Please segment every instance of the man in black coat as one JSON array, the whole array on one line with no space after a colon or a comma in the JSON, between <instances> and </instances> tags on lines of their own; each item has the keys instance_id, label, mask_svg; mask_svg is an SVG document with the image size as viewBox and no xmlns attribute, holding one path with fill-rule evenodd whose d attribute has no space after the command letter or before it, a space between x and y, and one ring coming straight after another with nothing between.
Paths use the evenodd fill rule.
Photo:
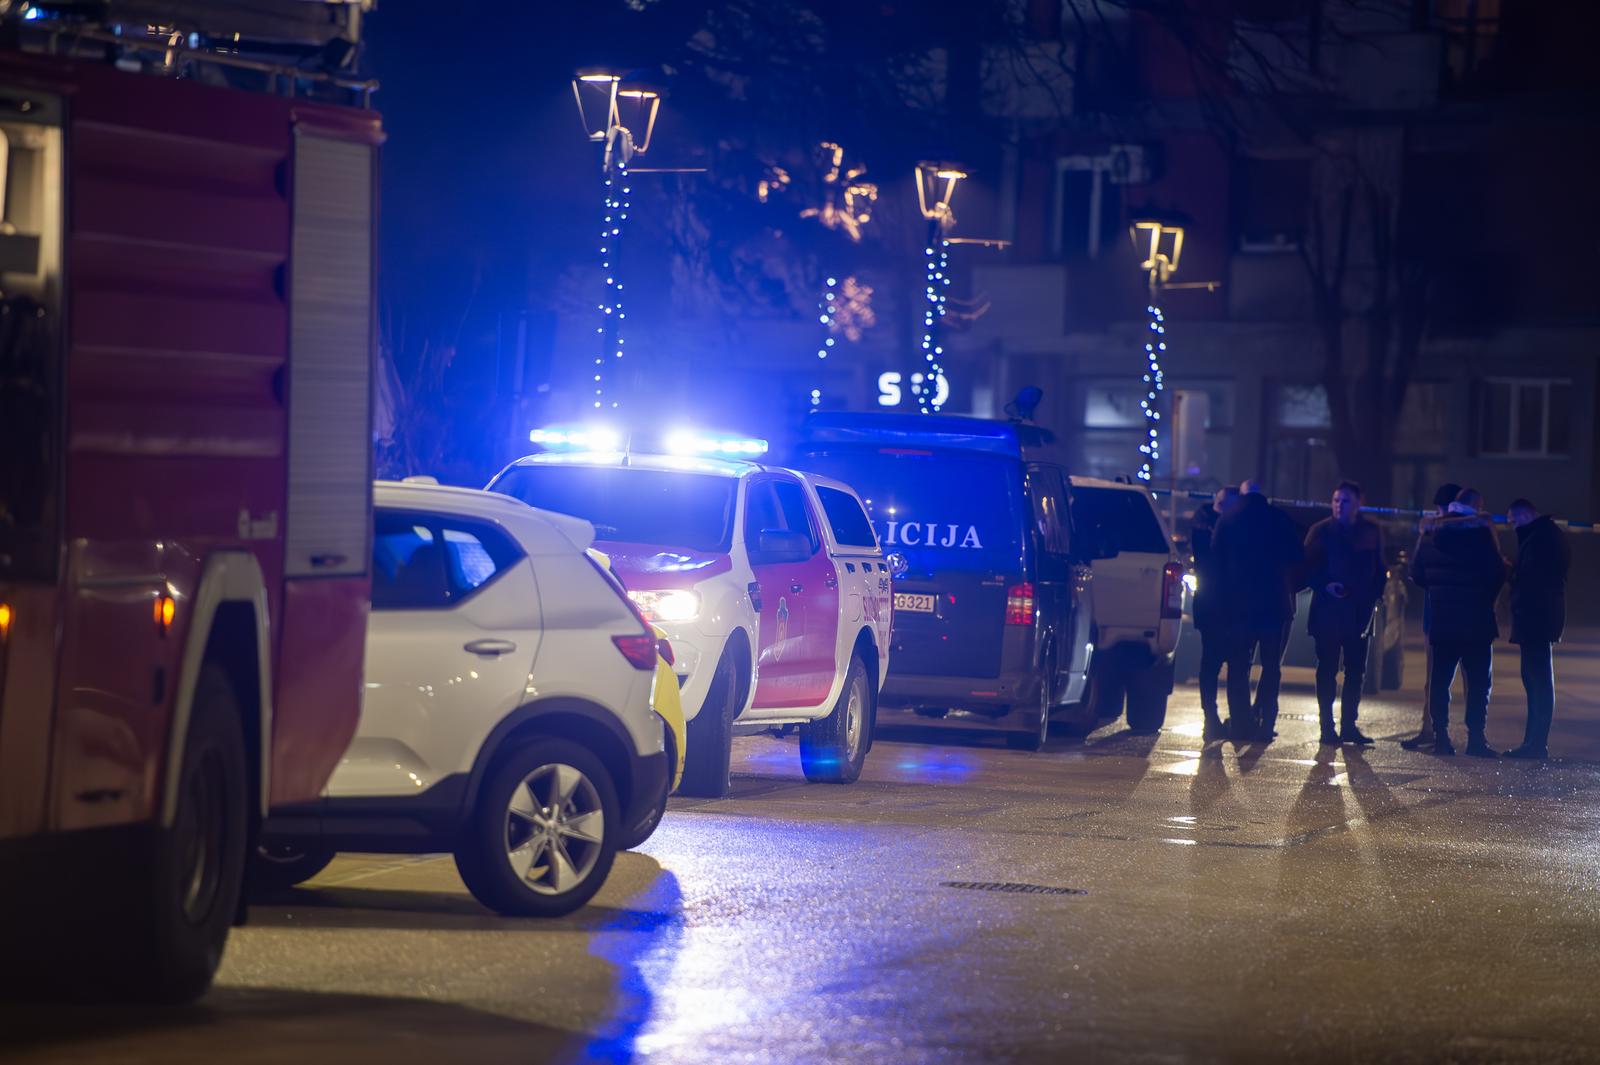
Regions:
<instances>
[{"instance_id":1,"label":"man in black coat","mask_svg":"<svg viewBox=\"0 0 1600 1065\"><path fill-rule=\"evenodd\" d=\"M1270 504L1257 483L1248 480L1241 488L1242 499L1236 509L1219 520L1212 547L1229 639L1227 697L1233 738L1270 742L1275 733L1282 659L1293 614L1304 550L1298 528L1286 513ZM1253 707L1250 692L1251 664L1259 648L1262 672Z\"/></svg>"},{"instance_id":2,"label":"man in black coat","mask_svg":"<svg viewBox=\"0 0 1600 1065\"><path fill-rule=\"evenodd\" d=\"M1497 757L1484 736L1492 678L1492 642L1498 635L1494 602L1505 579L1506 567L1487 519L1478 514L1482 496L1471 488L1462 490L1432 531L1424 533L1412 563L1412 580L1426 590L1433 661L1429 687L1436 754L1450 755L1456 753L1448 733L1449 690L1459 667L1465 676L1469 756Z\"/></svg>"},{"instance_id":3,"label":"man in black coat","mask_svg":"<svg viewBox=\"0 0 1600 1065\"><path fill-rule=\"evenodd\" d=\"M1572 556L1565 532L1548 516L1541 516L1530 500L1518 499L1509 506L1508 517L1516 532L1518 551L1511 575L1512 642L1520 646L1522 678L1527 696L1528 712L1523 744L1507 753L1510 758L1546 759L1548 736L1554 709L1552 645L1561 639L1565 620L1565 585Z\"/></svg>"},{"instance_id":4,"label":"man in black coat","mask_svg":"<svg viewBox=\"0 0 1600 1065\"><path fill-rule=\"evenodd\" d=\"M1432 643L1425 640L1425 657L1422 706L1419 730L1415 736L1401 741L1401 746L1409 751L1433 746L1435 740L1432 717L1431 694L1431 680L1434 656ZM1433 498L1433 507L1424 514L1422 531L1426 532L1432 519L1444 515L1461 490L1461 486L1453 483L1446 483L1437 489ZM1424 598L1423 631L1426 638L1430 627L1430 619L1426 598Z\"/></svg>"},{"instance_id":5,"label":"man in black coat","mask_svg":"<svg viewBox=\"0 0 1600 1065\"><path fill-rule=\"evenodd\" d=\"M1218 490L1211 501L1197 508L1192 525L1190 543L1195 569L1196 583L1192 607L1193 624L1201 639L1201 660L1197 680L1204 719L1203 743L1224 738L1224 728L1219 715L1218 679L1228 651L1228 633L1223 613L1223 601L1213 547L1216 526L1221 517L1235 509L1240 499L1239 488L1230 485Z\"/></svg>"},{"instance_id":6,"label":"man in black coat","mask_svg":"<svg viewBox=\"0 0 1600 1065\"><path fill-rule=\"evenodd\" d=\"M1321 744L1334 746L1345 743L1369 746L1374 742L1356 726L1368 652L1368 637L1372 618L1386 578L1382 533L1377 525L1360 514L1362 491L1360 485L1346 480L1337 487L1332 495L1331 516L1312 526L1305 539L1306 578L1312 592L1308 631L1314 642L1317 660L1316 685L1320 716ZM1343 659L1344 678L1339 729L1335 729L1333 711L1341 655Z\"/></svg>"}]
</instances>

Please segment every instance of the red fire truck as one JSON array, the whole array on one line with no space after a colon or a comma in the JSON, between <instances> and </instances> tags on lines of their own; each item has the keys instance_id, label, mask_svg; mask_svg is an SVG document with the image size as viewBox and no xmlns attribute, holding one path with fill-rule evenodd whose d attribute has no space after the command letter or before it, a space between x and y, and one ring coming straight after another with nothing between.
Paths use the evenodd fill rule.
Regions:
<instances>
[{"instance_id":1,"label":"red fire truck","mask_svg":"<svg viewBox=\"0 0 1600 1065\"><path fill-rule=\"evenodd\" d=\"M357 726L369 582L375 186L380 119L367 105L373 85L354 76L364 3L259 0L249 5L143 4L6 5L0 26L0 736L0 967L14 983L65 972L77 991L166 999L192 998L208 987L230 927L242 917L241 882L259 821L271 807L316 799Z\"/></svg>"}]
</instances>

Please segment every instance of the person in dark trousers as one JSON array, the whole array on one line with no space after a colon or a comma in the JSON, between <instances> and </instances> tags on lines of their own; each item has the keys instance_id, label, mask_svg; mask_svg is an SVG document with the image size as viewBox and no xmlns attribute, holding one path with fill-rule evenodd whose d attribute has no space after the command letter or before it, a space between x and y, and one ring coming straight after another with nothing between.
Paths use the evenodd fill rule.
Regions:
<instances>
[{"instance_id":1,"label":"person in dark trousers","mask_svg":"<svg viewBox=\"0 0 1600 1065\"><path fill-rule=\"evenodd\" d=\"M1271 741L1275 734L1282 659L1295 608L1295 594L1304 550L1297 526L1285 512L1270 504L1256 481L1242 484L1239 507L1219 520L1212 545L1229 644L1227 694L1230 733L1235 740ZM1259 648L1263 672L1251 706L1251 663Z\"/></svg>"},{"instance_id":2,"label":"person in dark trousers","mask_svg":"<svg viewBox=\"0 0 1600 1065\"><path fill-rule=\"evenodd\" d=\"M1305 539L1305 577L1312 591L1308 631L1314 642L1317 660L1316 679L1322 745L1347 743L1368 746L1374 742L1356 726L1368 653L1368 639L1372 618L1386 578L1381 529L1360 513L1362 490L1358 484L1348 481L1339 484L1332 495L1331 516L1312 526ZM1341 656L1343 660L1344 680L1339 728L1335 729L1333 713Z\"/></svg>"},{"instance_id":3,"label":"person in dark trousers","mask_svg":"<svg viewBox=\"0 0 1600 1065\"><path fill-rule=\"evenodd\" d=\"M1409 751L1432 746L1435 741L1433 726L1431 699L1431 679L1434 655L1433 646L1426 638L1430 628L1430 618L1428 602L1425 596L1423 614L1423 631L1425 639L1425 660L1423 682L1423 695L1419 731L1415 736L1401 741L1401 746ZM1425 514L1422 526L1423 531L1430 527L1431 519L1443 516L1461 490L1461 486L1453 483L1446 483L1437 490L1433 498L1433 508Z\"/></svg>"},{"instance_id":4,"label":"person in dark trousers","mask_svg":"<svg viewBox=\"0 0 1600 1065\"><path fill-rule=\"evenodd\" d=\"M1215 493L1212 501L1197 508L1193 521L1190 544L1195 566L1196 584L1192 608L1193 623L1201 638L1201 661L1197 680L1204 719L1203 743L1223 739L1226 735L1219 713L1218 692L1219 675L1227 655L1228 633L1223 611L1223 602L1213 548L1214 529L1221 517L1236 508L1241 498L1237 486L1226 486Z\"/></svg>"},{"instance_id":5,"label":"person in dark trousers","mask_svg":"<svg viewBox=\"0 0 1600 1065\"><path fill-rule=\"evenodd\" d=\"M1553 645L1561 640L1565 619L1565 587L1572 556L1566 533L1549 516L1541 516L1530 500L1518 499L1508 508L1508 519L1515 529L1518 549L1510 580L1511 641L1520 647L1521 674L1527 697L1528 707L1524 738L1520 746L1506 753L1509 757L1541 760L1547 757L1548 737L1554 710Z\"/></svg>"},{"instance_id":6,"label":"person in dark trousers","mask_svg":"<svg viewBox=\"0 0 1600 1065\"><path fill-rule=\"evenodd\" d=\"M1497 757L1486 741L1485 731L1492 680L1492 642L1498 635L1494 601L1505 580L1506 565L1488 521L1478 513L1482 496L1473 489L1463 489L1431 531L1424 533L1412 563L1412 580L1426 590L1433 663L1428 687L1435 739L1433 753L1444 755L1455 754L1448 730L1450 688L1458 668L1464 673L1466 693L1467 754L1482 757Z\"/></svg>"}]
</instances>

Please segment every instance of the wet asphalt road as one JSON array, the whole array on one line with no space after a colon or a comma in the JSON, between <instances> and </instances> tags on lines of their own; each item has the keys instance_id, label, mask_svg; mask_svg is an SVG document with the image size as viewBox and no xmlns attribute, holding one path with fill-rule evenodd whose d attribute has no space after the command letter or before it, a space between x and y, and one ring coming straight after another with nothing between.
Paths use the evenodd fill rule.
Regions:
<instances>
[{"instance_id":1,"label":"wet asphalt road","mask_svg":"<svg viewBox=\"0 0 1600 1065\"><path fill-rule=\"evenodd\" d=\"M1555 749L1564 759L1544 766L1405 753L1393 741L1415 727L1417 693L1368 702L1363 724L1381 743L1371 752L1319 750L1309 672L1291 670L1277 744L1201 749L1195 689L1179 688L1163 735L1138 738L1113 725L1084 741L1058 738L1042 756L1009 752L997 738L885 731L855 787L806 786L793 740L740 739L734 797L722 801L678 800L643 852L623 856L596 904L563 921L500 920L471 901L448 858L344 857L305 888L253 909L249 926L235 932L215 992L198 1006L172 1011L0 1006L0 1057L18 1061L161 1062L920 1061L1600 1061L1600 642L1563 648ZM1522 711L1513 652L1503 650L1490 738L1504 748L1520 737Z\"/></svg>"}]
</instances>

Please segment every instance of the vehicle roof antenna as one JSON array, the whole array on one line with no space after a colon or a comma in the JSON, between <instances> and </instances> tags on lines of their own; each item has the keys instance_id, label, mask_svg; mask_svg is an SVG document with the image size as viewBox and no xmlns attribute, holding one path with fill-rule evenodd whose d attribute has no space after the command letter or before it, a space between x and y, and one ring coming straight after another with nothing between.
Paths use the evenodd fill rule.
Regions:
<instances>
[{"instance_id":1,"label":"vehicle roof antenna","mask_svg":"<svg viewBox=\"0 0 1600 1065\"><path fill-rule=\"evenodd\" d=\"M1004 411L1012 420L1031 423L1035 420L1035 416L1043 396L1043 391L1039 386L1029 385L1020 389L1015 398L1005 406Z\"/></svg>"}]
</instances>

